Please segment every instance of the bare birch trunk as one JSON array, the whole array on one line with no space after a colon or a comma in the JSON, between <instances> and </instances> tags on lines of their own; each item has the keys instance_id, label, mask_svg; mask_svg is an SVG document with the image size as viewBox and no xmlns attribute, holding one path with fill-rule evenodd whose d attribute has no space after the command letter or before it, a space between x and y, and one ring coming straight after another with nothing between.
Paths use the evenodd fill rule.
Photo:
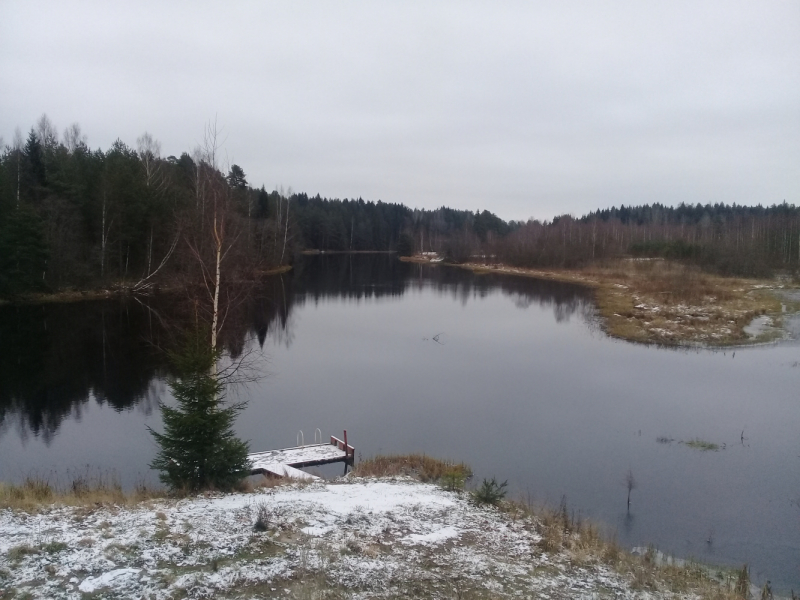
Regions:
<instances>
[{"instance_id":1,"label":"bare birch trunk","mask_svg":"<svg viewBox=\"0 0 800 600\"><path fill-rule=\"evenodd\" d=\"M152 258L153 242L153 227L151 223L150 230L150 236L148 252L147 275L149 276L151 273Z\"/></svg>"},{"instance_id":2,"label":"bare birch trunk","mask_svg":"<svg viewBox=\"0 0 800 600\"><path fill-rule=\"evenodd\" d=\"M106 250L107 238L108 237L106 227L106 193L104 189L103 196L101 230L101 255L100 259L101 265L101 279L104 278L104 270Z\"/></svg>"},{"instance_id":3,"label":"bare birch trunk","mask_svg":"<svg viewBox=\"0 0 800 600\"><path fill-rule=\"evenodd\" d=\"M287 237L288 233L289 211L290 206L289 205L289 198L287 198L287 204L286 217L283 246L281 257L279 264L280 267L283 264L283 260L285 252Z\"/></svg>"},{"instance_id":4,"label":"bare birch trunk","mask_svg":"<svg viewBox=\"0 0 800 600\"><path fill-rule=\"evenodd\" d=\"M277 241L279 234L279 232L281 221L282 193L278 195L278 212L275 230L274 242L273 247L273 259L277 248Z\"/></svg>"},{"instance_id":5,"label":"bare birch trunk","mask_svg":"<svg viewBox=\"0 0 800 600\"><path fill-rule=\"evenodd\" d=\"M213 226L213 233L215 245L215 272L214 289L212 305L211 349L216 351L217 341L219 314L219 298L222 252L222 240L217 225L217 219L215 214Z\"/></svg>"}]
</instances>

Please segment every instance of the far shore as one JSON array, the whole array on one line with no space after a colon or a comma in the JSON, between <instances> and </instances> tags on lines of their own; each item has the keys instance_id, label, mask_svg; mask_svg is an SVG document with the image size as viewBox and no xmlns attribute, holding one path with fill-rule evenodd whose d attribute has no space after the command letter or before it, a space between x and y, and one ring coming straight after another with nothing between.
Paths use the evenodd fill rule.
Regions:
<instances>
[{"instance_id":1,"label":"far shore","mask_svg":"<svg viewBox=\"0 0 800 600\"><path fill-rule=\"evenodd\" d=\"M0 298L0 306L7 305L32 305L56 303L69 303L82 301L107 299L134 293L125 282L114 282L113 284L102 288L80 290L72 289L66 289L48 293L31 293L23 294L13 298ZM258 278L281 274L292 270L291 264L275 268L261 271L254 274ZM168 282L158 285L150 291L160 293L172 293L182 290L181 286Z\"/></svg>"},{"instance_id":2,"label":"far shore","mask_svg":"<svg viewBox=\"0 0 800 600\"><path fill-rule=\"evenodd\" d=\"M375 250L330 250L310 249L300 251L300 254L305 255L335 254L396 254L396 251L392 250L383 251Z\"/></svg>"},{"instance_id":3,"label":"far shore","mask_svg":"<svg viewBox=\"0 0 800 600\"><path fill-rule=\"evenodd\" d=\"M604 265L572 269L538 269L514 267L498 263L468 262L459 264L440 262L444 266L464 268L479 274L496 273L577 284L594 289L601 325L610 336L634 342L663 345L724 347L755 344L775 341L784 336L783 319L800 311L800 303L780 298L780 292L798 288L796 284L780 279L763 280L720 276L703 272L696 268L660 259L623 259ZM428 257L418 255L411 257L401 257L402 261L424 264L437 264ZM763 320L756 332L749 333L750 326L759 316Z\"/></svg>"}]
</instances>

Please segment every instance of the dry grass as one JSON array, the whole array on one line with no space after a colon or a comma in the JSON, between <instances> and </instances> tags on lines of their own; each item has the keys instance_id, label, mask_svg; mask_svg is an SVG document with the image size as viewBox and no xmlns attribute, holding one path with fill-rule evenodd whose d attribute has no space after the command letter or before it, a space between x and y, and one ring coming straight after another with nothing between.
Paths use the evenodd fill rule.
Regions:
<instances>
[{"instance_id":1,"label":"dry grass","mask_svg":"<svg viewBox=\"0 0 800 600\"><path fill-rule=\"evenodd\" d=\"M629 340L667 344L698 343L709 345L741 344L751 340L743 329L757 316L767 314L779 323L781 316L781 302L765 288L775 283L722 277L701 272L698 268L665 261L620 261L605 268L596 268L585 273L597 281L597 293L598 307L609 334Z\"/></svg>"},{"instance_id":2,"label":"dry grass","mask_svg":"<svg viewBox=\"0 0 800 600\"><path fill-rule=\"evenodd\" d=\"M87 475L75 476L69 483L61 485L40 477L30 476L20 484L0 483L0 508L9 508L15 510L34 511L44 506L56 504L74 506L93 506L110 504L121 505L130 505L146 500L166 496L164 490L151 488L144 484L139 484L130 492L124 491L114 475Z\"/></svg>"},{"instance_id":3,"label":"dry grass","mask_svg":"<svg viewBox=\"0 0 800 600\"><path fill-rule=\"evenodd\" d=\"M38 510L45 506L58 505L86 507L92 508L104 505L130 506L147 500L171 497L184 497L192 494L188 491L174 490L168 491L162 488L151 487L144 483L139 483L130 491L125 491L114 473L105 473L88 469L84 472L67 479L66 483L60 482L56 476L48 478L37 476L29 476L22 483L14 484L0 482L0 509L6 508L31 512ZM288 478L262 477L264 478L245 478L235 488L235 492L250 493L263 488L270 488L288 485L302 485L302 483ZM216 493L213 489L203 493Z\"/></svg>"},{"instance_id":4,"label":"dry grass","mask_svg":"<svg viewBox=\"0 0 800 600\"><path fill-rule=\"evenodd\" d=\"M747 284L743 279L721 277L704 272L696 266L662 260L624 260L610 263L602 267L587 268L583 272L601 282L629 283L638 293L650 295L662 295L661 302L667 305L704 302L710 296L721 302L729 301L737 295L732 291Z\"/></svg>"},{"instance_id":5,"label":"dry grass","mask_svg":"<svg viewBox=\"0 0 800 600\"><path fill-rule=\"evenodd\" d=\"M537 507L519 502L509 502L504 505L505 509L531 518L541 538L537 550L551 554L566 553L570 558L570 562L578 568L601 563L614 569L629 580L634 590L669 592L685 595L692 594L703 600L741 600L742 596L737 590L737 584L741 586L739 570L721 570L689 561L681 565L669 564L659 564L656 551L652 548L640 556L621 550L615 538L603 536L598 526L588 521L570 515L564 500L558 509Z\"/></svg>"},{"instance_id":6,"label":"dry grass","mask_svg":"<svg viewBox=\"0 0 800 600\"><path fill-rule=\"evenodd\" d=\"M604 328L610 335L631 341L669 345L694 344L717 346L769 341L779 335L782 318L782 302L770 291L779 285L776 281L763 281L719 276L705 272L694 266L659 259L637 260L616 260L577 270L555 269L545 270L514 268L498 265L457 265L478 272L497 272L581 284L595 289L598 309ZM775 327L753 340L743 330L752 320L762 314L771 317ZM789 312L800 310L800 306L786 306Z\"/></svg>"},{"instance_id":7,"label":"dry grass","mask_svg":"<svg viewBox=\"0 0 800 600\"><path fill-rule=\"evenodd\" d=\"M710 345L727 345L766 340L770 334L753 341L743 330L757 315L770 315L778 326L781 320L781 301L769 291L776 283L719 276L703 272L696 267L665 261L648 261L619 261L592 273L599 282L597 290L598 305L609 334L636 341L653 342L668 344L699 343Z\"/></svg>"},{"instance_id":8,"label":"dry grass","mask_svg":"<svg viewBox=\"0 0 800 600\"><path fill-rule=\"evenodd\" d=\"M467 480L472 474L470 467L463 463L458 463L436 459L422 454L412 454L408 455L380 455L360 462L353 471L353 475L357 477L387 477L410 476L425 482L439 482L443 477L451 476L455 473Z\"/></svg>"}]
</instances>

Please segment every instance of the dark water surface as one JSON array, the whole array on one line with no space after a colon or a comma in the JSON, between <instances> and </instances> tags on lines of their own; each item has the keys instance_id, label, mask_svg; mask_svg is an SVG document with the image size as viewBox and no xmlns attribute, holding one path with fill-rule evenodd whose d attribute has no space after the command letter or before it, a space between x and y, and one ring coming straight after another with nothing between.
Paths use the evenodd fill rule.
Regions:
<instances>
[{"instance_id":1,"label":"dark water surface","mask_svg":"<svg viewBox=\"0 0 800 600\"><path fill-rule=\"evenodd\" d=\"M564 495L571 511L604 523L625 547L653 544L662 551L721 564L750 564L755 580L770 578L777 589L800 588L800 347L790 344L722 352L660 349L611 340L596 327L591 294L577 286L401 263L389 255L309 256L291 274L273 279L226 324L225 346L233 355L247 355L262 381L229 392L232 398L250 400L236 427L255 451L293 445L301 428L310 442L317 426L327 435L346 429L359 454L420 452L470 463L478 477L508 479L515 492L556 506ZM139 479L156 480L147 467L156 450L144 426L160 427L158 400L171 401L165 381L170 372L158 347L167 342L160 320L170 321L174 300L156 297L143 303L125 300L0 309L0 480L17 481L32 473L63 480L88 468L101 472L116 471L127 487ZM720 451L703 452L679 443L697 438L718 444ZM638 482L628 515L624 479L629 468Z\"/></svg>"}]
</instances>

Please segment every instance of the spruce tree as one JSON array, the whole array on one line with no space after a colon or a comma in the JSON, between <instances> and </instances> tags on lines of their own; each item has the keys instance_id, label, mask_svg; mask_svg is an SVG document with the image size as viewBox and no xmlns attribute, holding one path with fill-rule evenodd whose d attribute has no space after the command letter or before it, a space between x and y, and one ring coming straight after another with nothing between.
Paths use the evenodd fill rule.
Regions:
<instances>
[{"instance_id":1,"label":"spruce tree","mask_svg":"<svg viewBox=\"0 0 800 600\"><path fill-rule=\"evenodd\" d=\"M47 245L43 231L43 223L30 207L23 205L6 215L0 214L0 295L12 295L35 291L45 291L47 287L43 279L48 257Z\"/></svg>"},{"instance_id":2,"label":"spruce tree","mask_svg":"<svg viewBox=\"0 0 800 600\"><path fill-rule=\"evenodd\" d=\"M176 374L169 385L177 404L174 408L161 404L164 427L163 434L149 429L161 448L150 466L159 471L161 481L173 489L188 491L208 489L229 490L249 474L248 445L236 437L232 429L236 416L244 407L245 403L225 405L222 385L214 370L219 353L210 348L204 335L196 333L187 340L181 350L171 355Z\"/></svg>"}]
</instances>

